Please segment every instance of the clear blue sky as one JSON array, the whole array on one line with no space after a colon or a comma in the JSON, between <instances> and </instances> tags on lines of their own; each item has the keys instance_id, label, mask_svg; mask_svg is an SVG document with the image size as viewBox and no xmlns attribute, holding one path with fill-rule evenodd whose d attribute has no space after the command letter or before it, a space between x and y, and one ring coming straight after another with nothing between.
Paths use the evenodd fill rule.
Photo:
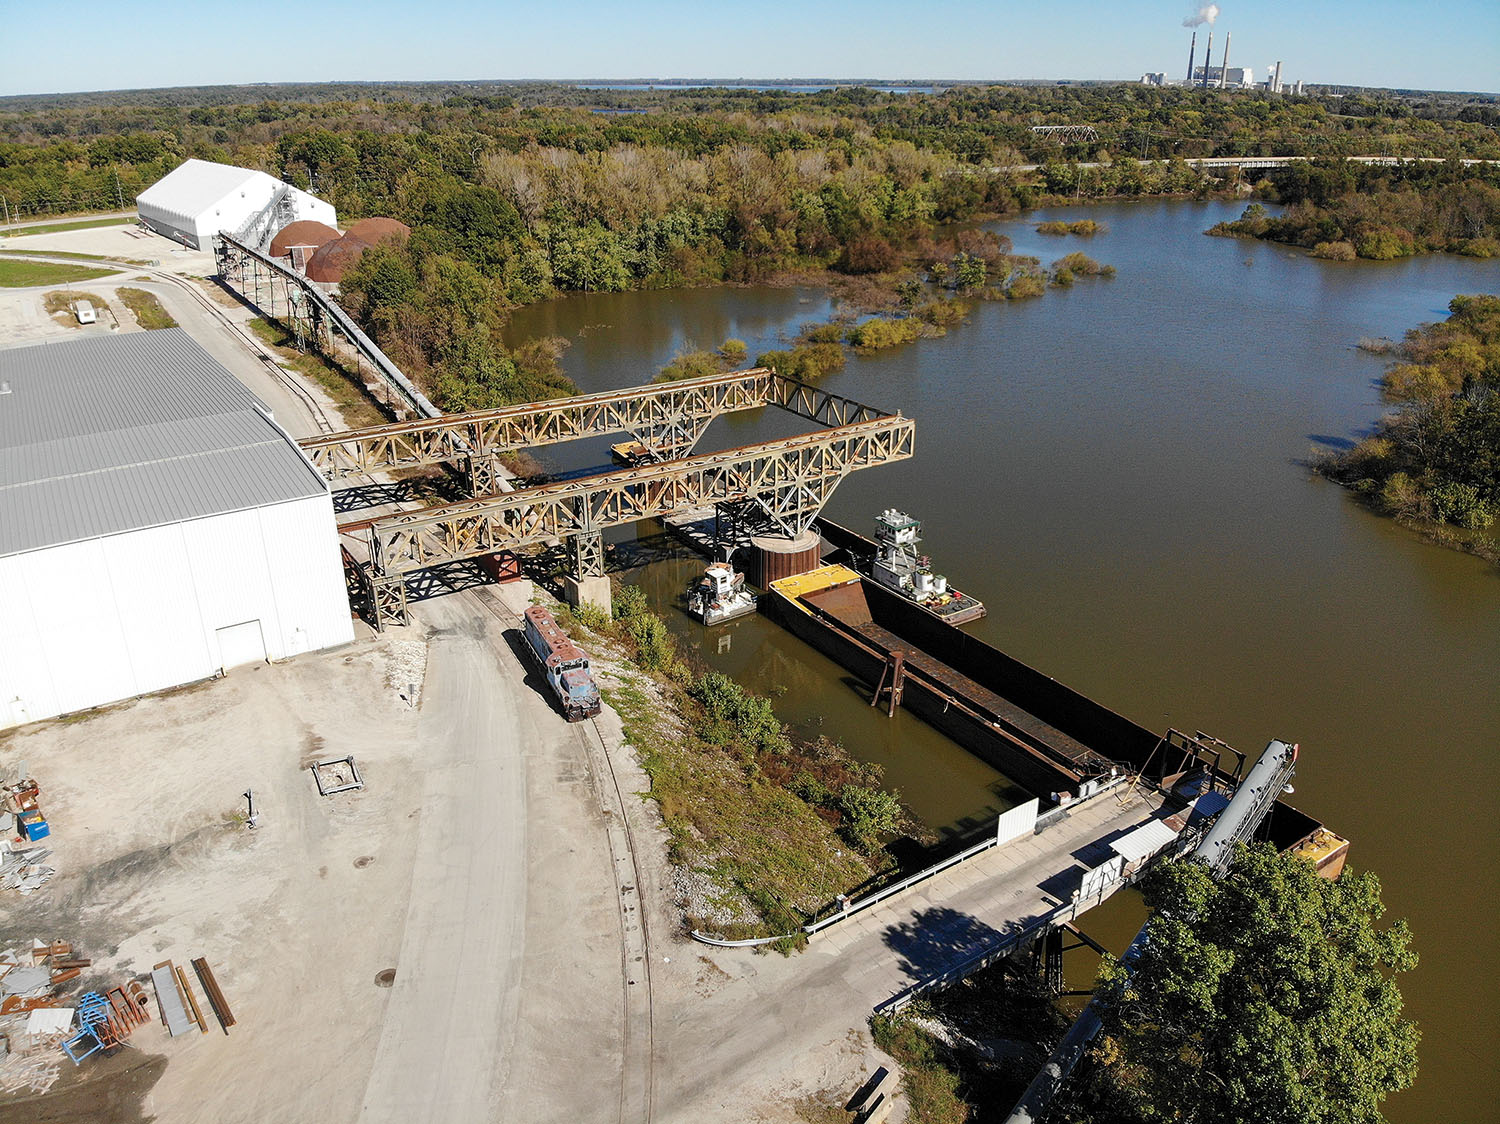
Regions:
<instances>
[{"instance_id":1,"label":"clear blue sky","mask_svg":"<svg viewBox=\"0 0 1500 1124\"><path fill-rule=\"evenodd\" d=\"M962 0L940 3L887 0L763 0L759 3L672 0L528 2L333 2L135 0L117 8L0 0L0 94L282 81L570 78L881 78L885 79L1134 78L1147 71L1185 72L1190 34L1182 22L1197 7L1186 0ZM1233 33L1230 63L1264 69L1280 59L1286 80L1377 86L1500 92L1500 1L1423 2L1387 0L1223 0L1214 33L1214 63L1221 61L1224 33Z\"/></svg>"}]
</instances>

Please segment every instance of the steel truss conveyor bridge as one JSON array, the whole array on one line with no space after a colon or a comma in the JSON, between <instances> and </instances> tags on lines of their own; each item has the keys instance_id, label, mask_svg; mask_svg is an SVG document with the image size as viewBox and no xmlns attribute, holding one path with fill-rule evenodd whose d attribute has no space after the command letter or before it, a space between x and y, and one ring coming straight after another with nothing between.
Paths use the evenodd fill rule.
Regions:
<instances>
[{"instance_id":1,"label":"steel truss conveyor bridge","mask_svg":"<svg viewBox=\"0 0 1500 1124\"><path fill-rule=\"evenodd\" d=\"M807 532L841 479L851 471L905 459L913 455L915 422L761 369L465 414L447 415L304 439L300 445L330 482L380 471L449 464L461 472L475 497L448 505L394 514L340 528L366 538L370 564L357 578L381 624L406 620L406 576L431 567L562 539L567 545L573 578L604 576L603 529L719 504L755 503L789 539ZM507 451L618 433L632 434L659 461L637 467L496 494L496 457ZM770 405L824 426L814 433L714 453L691 455L692 448L714 417Z\"/></svg>"}]
</instances>

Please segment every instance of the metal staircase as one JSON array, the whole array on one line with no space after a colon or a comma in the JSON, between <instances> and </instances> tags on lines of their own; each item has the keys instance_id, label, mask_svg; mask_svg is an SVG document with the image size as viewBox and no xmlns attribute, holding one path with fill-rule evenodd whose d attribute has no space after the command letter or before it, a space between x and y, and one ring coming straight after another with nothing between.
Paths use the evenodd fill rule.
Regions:
<instances>
[{"instance_id":1,"label":"metal staircase","mask_svg":"<svg viewBox=\"0 0 1500 1124\"><path fill-rule=\"evenodd\" d=\"M263 209L248 219L234 234L235 240L264 252L277 231L295 219L296 211L291 186L283 184Z\"/></svg>"}]
</instances>

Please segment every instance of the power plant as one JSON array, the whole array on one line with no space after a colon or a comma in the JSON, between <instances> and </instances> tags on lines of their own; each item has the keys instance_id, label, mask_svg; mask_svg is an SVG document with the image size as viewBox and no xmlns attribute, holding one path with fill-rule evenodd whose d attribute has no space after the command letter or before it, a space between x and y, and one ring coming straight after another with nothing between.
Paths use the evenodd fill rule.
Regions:
<instances>
[{"instance_id":1,"label":"power plant","mask_svg":"<svg viewBox=\"0 0 1500 1124\"><path fill-rule=\"evenodd\" d=\"M1225 33L1222 57L1219 66L1212 65L1213 25L1219 14L1218 5L1209 4L1199 9L1196 14L1183 21L1184 25L1195 29L1190 41L1188 64L1184 79L1170 79L1165 72L1149 72L1142 75L1141 84L1162 87L1186 87L1246 90L1256 90L1276 94L1291 93L1300 95L1303 91L1302 81L1284 87L1281 76L1282 64L1280 60L1268 68L1265 80L1257 82L1254 67L1229 67L1231 33ZM1200 63L1196 51L1197 26L1205 23L1210 26L1204 53Z\"/></svg>"}]
</instances>

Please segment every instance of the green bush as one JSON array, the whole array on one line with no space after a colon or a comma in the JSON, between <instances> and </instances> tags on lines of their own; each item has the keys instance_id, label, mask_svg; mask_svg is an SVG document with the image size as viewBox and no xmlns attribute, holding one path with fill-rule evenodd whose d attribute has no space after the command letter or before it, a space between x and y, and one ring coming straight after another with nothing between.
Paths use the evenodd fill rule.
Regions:
<instances>
[{"instance_id":1,"label":"green bush","mask_svg":"<svg viewBox=\"0 0 1500 1124\"><path fill-rule=\"evenodd\" d=\"M719 355L714 352L700 351L680 353L668 364L661 369L656 381L667 382L702 377L719 373L722 369Z\"/></svg>"},{"instance_id":2,"label":"green bush","mask_svg":"<svg viewBox=\"0 0 1500 1124\"><path fill-rule=\"evenodd\" d=\"M1403 229L1382 228L1371 232L1357 239L1355 246L1358 256L1370 260L1392 260L1413 255L1415 251L1414 241L1410 232Z\"/></svg>"},{"instance_id":3,"label":"green bush","mask_svg":"<svg viewBox=\"0 0 1500 1124\"><path fill-rule=\"evenodd\" d=\"M902 818L899 797L883 789L853 784L843 786L838 799L838 807L843 819L844 831L852 843L863 850L871 850L878 846L881 837L893 833L899 828Z\"/></svg>"},{"instance_id":4,"label":"green bush","mask_svg":"<svg viewBox=\"0 0 1500 1124\"><path fill-rule=\"evenodd\" d=\"M722 360L731 366L738 366L744 362L748 353L748 347L745 341L735 338L728 338L719 346L718 353Z\"/></svg>"},{"instance_id":5,"label":"green bush","mask_svg":"<svg viewBox=\"0 0 1500 1124\"><path fill-rule=\"evenodd\" d=\"M648 612L648 600L645 590L639 586L624 585L613 593L613 615L616 620L623 620L635 617Z\"/></svg>"},{"instance_id":6,"label":"green bush","mask_svg":"<svg viewBox=\"0 0 1500 1124\"><path fill-rule=\"evenodd\" d=\"M1488 259L1500 257L1500 239L1492 237L1481 237L1462 241L1456 244L1454 248L1458 254L1482 259Z\"/></svg>"},{"instance_id":7,"label":"green bush","mask_svg":"<svg viewBox=\"0 0 1500 1124\"><path fill-rule=\"evenodd\" d=\"M1434 518L1441 522L1449 522L1471 530L1481 530L1488 526L1494 516L1491 505L1474 485L1459 482L1445 481L1430 489L1428 494L1432 504Z\"/></svg>"},{"instance_id":8,"label":"green bush","mask_svg":"<svg viewBox=\"0 0 1500 1124\"><path fill-rule=\"evenodd\" d=\"M859 351L871 351L885 349L913 341L923 335L925 326L921 320L913 317L894 319L876 317L861 324L850 330L848 337L849 343Z\"/></svg>"},{"instance_id":9,"label":"green bush","mask_svg":"<svg viewBox=\"0 0 1500 1124\"><path fill-rule=\"evenodd\" d=\"M1318 242L1310 252L1312 257L1328 260L1346 262L1354 261L1358 256L1355 247L1350 241L1343 240L1328 242Z\"/></svg>"},{"instance_id":10,"label":"green bush","mask_svg":"<svg viewBox=\"0 0 1500 1124\"><path fill-rule=\"evenodd\" d=\"M587 602L566 611L572 618L584 627L594 632L602 632L607 628L610 622L610 616L603 607L597 604Z\"/></svg>"},{"instance_id":11,"label":"green bush","mask_svg":"<svg viewBox=\"0 0 1500 1124\"><path fill-rule=\"evenodd\" d=\"M1042 279L1032 274L1023 274L1015 276L1006 287L1004 291L1006 298L1010 300L1027 299L1042 296L1045 291L1045 284Z\"/></svg>"},{"instance_id":12,"label":"green bush","mask_svg":"<svg viewBox=\"0 0 1500 1124\"><path fill-rule=\"evenodd\" d=\"M1390 514L1401 516L1414 516L1419 514L1421 506L1421 491L1409 475L1403 471L1396 471L1385 480L1380 490L1380 501L1383 508Z\"/></svg>"},{"instance_id":13,"label":"green bush","mask_svg":"<svg viewBox=\"0 0 1500 1124\"><path fill-rule=\"evenodd\" d=\"M709 672L691 683L688 693L702 705L707 720L699 734L706 740L721 744L736 742L752 753L784 753L790 748L784 728L775 714L770 700L746 691L732 679L718 672Z\"/></svg>"},{"instance_id":14,"label":"green bush","mask_svg":"<svg viewBox=\"0 0 1500 1124\"><path fill-rule=\"evenodd\" d=\"M821 342L802 345L790 351L779 350L763 353L756 358L756 366L768 367L785 376L806 381L813 380L844 366L847 358L843 349L838 343Z\"/></svg>"},{"instance_id":15,"label":"green bush","mask_svg":"<svg viewBox=\"0 0 1500 1124\"><path fill-rule=\"evenodd\" d=\"M625 619L625 630L636 650L636 661L644 670L653 671L670 667L675 657L675 644L663 619L649 612L642 612Z\"/></svg>"}]
</instances>

